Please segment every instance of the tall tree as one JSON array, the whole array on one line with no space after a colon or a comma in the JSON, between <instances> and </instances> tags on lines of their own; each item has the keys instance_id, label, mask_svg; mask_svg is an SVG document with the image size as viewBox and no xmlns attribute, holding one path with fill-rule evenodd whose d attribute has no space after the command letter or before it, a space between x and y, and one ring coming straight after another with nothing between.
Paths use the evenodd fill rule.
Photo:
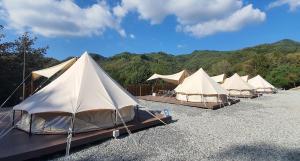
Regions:
<instances>
[{"instance_id":1,"label":"tall tree","mask_svg":"<svg viewBox=\"0 0 300 161\"><path fill-rule=\"evenodd\" d=\"M221 60L221 61L213 65L212 66L212 73L213 75L224 74L222 73L228 74L230 73L232 69L231 68L232 65L226 60Z\"/></svg>"},{"instance_id":2,"label":"tall tree","mask_svg":"<svg viewBox=\"0 0 300 161\"><path fill-rule=\"evenodd\" d=\"M1 51L0 49L1 54L0 63L0 101L3 102L8 95L22 82L23 76L24 56L23 58L25 52L26 56L26 66L25 75L28 75L31 71L42 68L50 64L54 64L52 59L46 59L44 56L48 48L49 47L36 47L35 42L36 44L37 38L32 36L28 33L24 33L14 41L10 42L4 42L0 39L1 40L0 45ZM18 102L22 92L20 90L14 95L8 104L14 103ZM1 31L1 38L5 36Z\"/></svg>"}]
</instances>

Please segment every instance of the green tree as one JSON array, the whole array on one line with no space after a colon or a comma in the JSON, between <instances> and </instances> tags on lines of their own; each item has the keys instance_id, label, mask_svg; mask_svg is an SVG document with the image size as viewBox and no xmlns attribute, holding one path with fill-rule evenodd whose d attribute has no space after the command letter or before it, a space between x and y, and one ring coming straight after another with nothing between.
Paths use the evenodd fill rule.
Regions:
<instances>
[{"instance_id":1,"label":"green tree","mask_svg":"<svg viewBox=\"0 0 300 161\"><path fill-rule=\"evenodd\" d=\"M28 75L31 71L43 68L52 65L58 61L49 58L45 58L44 56L48 48L49 47L35 47L35 43L38 39L30 36L29 33L25 33L19 37L14 41L9 42L5 42L1 41L0 43L1 51L0 49L1 54L0 61L0 101L3 102L6 97L18 86L18 84L22 82L23 68L23 54L26 53L26 69L25 74ZM21 96L21 90L15 94L7 105L13 104L19 101L19 97ZM5 36L2 32L2 38Z\"/></svg>"},{"instance_id":2,"label":"green tree","mask_svg":"<svg viewBox=\"0 0 300 161\"><path fill-rule=\"evenodd\" d=\"M287 65L281 65L276 68L273 69L267 76L267 80L268 80L276 86L278 87L287 88L296 87L294 86L299 85L300 81L300 68L299 66L291 65L285 64Z\"/></svg>"},{"instance_id":3,"label":"green tree","mask_svg":"<svg viewBox=\"0 0 300 161\"><path fill-rule=\"evenodd\" d=\"M231 69L232 65L226 60L221 60L221 61L213 65L212 65L211 69L212 67L212 73L213 75L224 74L222 73L228 74L232 71L232 67Z\"/></svg>"}]
</instances>

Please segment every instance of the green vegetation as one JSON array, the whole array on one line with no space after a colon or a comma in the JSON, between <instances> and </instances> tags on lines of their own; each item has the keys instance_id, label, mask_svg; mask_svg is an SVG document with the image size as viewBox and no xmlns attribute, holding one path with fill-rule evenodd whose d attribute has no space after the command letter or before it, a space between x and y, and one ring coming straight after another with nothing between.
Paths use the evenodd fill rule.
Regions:
<instances>
[{"instance_id":1,"label":"green vegetation","mask_svg":"<svg viewBox=\"0 0 300 161\"><path fill-rule=\"evenodd\" d=\"M201 67L208 72L211 76L225 73L229 76L236 72L242 75L248 74L252 76L259 74L277 87L284 88L291 88L300 85L300 43L290 40L282 40L275 43L269 44L265 44L234 51L195 51L190 54L180 55L173 55L162 52L142 54L137 54L124 52L111 57L106 57L96 54L92 54L95 60L115 79L124 86L131 84L137 84L142 83L154 73L165 74L171 74L186 69L192 73ZM59 61L52 58L45 57L48 47L44 47L38 48L35 46L36 38L31 37L27 32L14 41L10 42L4 42L4 35L0 33L0 101L1 103L22 80L23 54L25 50L27 56L26 63L26 74L29 74L31 71L48 67L58 63ZM13 97L12 102L18 102L21 92L17 92L20 94Z\"/></svg>"},{"instance_id":2,"label":"green vegetation","mask_svg":"<svg viewBox=\"0 0 300 161\"><path fill-rule=\"evenodd\" d=\"M35 37L31 37L28 33L25 33L15 40L10 42L4 42L5 35L0 34L0 100L1 104L16 87L22 82L23 74L23 53L26 52L26 76L32 71L50 66L60 62L54 59L45 57L46 52L48 47L39 48L34 45L37 39ZM19 101L22 93L20 89L9 101L7 104L8 105ZM0 30L3 28L0 26Z\"/></svg>"},{"instance_id":3,"label":"green vegetation","mask_svg":"<svg viewBox=\"0 0 300 161\"><path fill-rule=\"evenodd\" d=\"M186 69L192 73L201 67L208 72L211 76L225 73L229 76L236 72L242 75L248 74L252 76L259 74L265 78L277 87L282 88L291 88L300 85L300 43L290 40L283 40L270 44L265 44L234 51L195 51L190 54L182 55L177 55L177 56L161 52L144 54L135 54L126 52L107 58L102 57L98 62L103 68L111 74L113 78L117 80L124 85L142 83L154 73L165 74L171 74Z\"/></svg>"}]
</instances>

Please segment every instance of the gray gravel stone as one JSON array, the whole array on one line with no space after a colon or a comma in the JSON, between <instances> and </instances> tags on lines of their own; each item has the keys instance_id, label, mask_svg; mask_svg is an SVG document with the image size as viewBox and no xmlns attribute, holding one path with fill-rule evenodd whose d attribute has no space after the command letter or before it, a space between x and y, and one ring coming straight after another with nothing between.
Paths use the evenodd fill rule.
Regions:
<instances>
[{"instance_id":1,"label":"gray gravel stone","mask_svg":"<svg viewBox=\"0 0 300 161\"><path fill-rule=\"evenodd\" d=\"M130 136L126 136L119 139L113 139L99 143L90 145L75 151L71 149L71 154L68 158L61 156L49 158L51 160L105 160L109 161L126 160L171 160L234 160L238 161L243 160L262 160L285 161L300 160L300 91L281 91L277 94L273 95L267 95L254 99L242 99L240 103L222 108L217 110L211 110L153 102L145 101L141 101L142 104L152 110L157 110L168 109L173 118L174 122L165 126L159 126L135 133ZM134 143L133 138L138 142L137 147Z\"/></svg>"}]
</instances>

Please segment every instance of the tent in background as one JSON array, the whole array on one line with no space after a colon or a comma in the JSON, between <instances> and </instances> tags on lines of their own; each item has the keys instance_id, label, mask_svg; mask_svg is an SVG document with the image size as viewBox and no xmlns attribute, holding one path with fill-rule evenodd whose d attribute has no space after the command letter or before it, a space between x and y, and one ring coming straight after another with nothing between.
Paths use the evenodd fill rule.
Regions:
<instances>
[{"instance_id":1,"label":"tent in background","mask_svg":"<svg viewBox=\"0 0 300 161\"><path fill-rule=\"evenodd\" d=\"M250 75L244 75L246 76L241 76L241 77L244 81L248 82L249 76Z\"/></svg>"},{"instance_id":2,"label":"tent in background","mask_svg":"<svg viewBox=\"0 0 300 161\"><path fill-rule=\"evenodd\" d=\"M185 78L189 76L189 73L185 70L181 70L183 71L170 75L165 75L155 74L157 73L153 74L149 79L146 80L148 81L156 79L161 79L169 83L171 83L177 85L181 83L182 83L182 82Z\"/></svg>"},{"instance_id":3,"label":"tent in background","mask_svg":"<svg viewBox=\"0 0 300 161\"><path fill-rule=\"evenodd\" d=\"M208 75L205 71L201 68L193 74L185 79L184 81L175 88L176 95L176 99L183 101L196 102L212 102L225 103L228 101L227 98L228 91L224 89L210 77Z\"/></svg>"},{"instance_id":4,"label":"tent in background","mask_svg":"<svg viewBox=\"0 0 300 161\"><path fill-rule=\"evenodd\" d=\"M222 87L228 90L229 92L229 96L242 97L254 97L255 95L255 91L254 87L253 87L245 81L236 73L234 75L229 78L228 77L222 85Z\"/></svg>"},{"instance_id":5,"label":"tent in background","mask_svg":"<svg viewBox=\"0 0 300 161\"><path fill-rule=\"evenodd\" d=\"M216 76L211 77L215 82L219 83L223 83L226 78L226 75L225 74L221 74Z\"/></svg>"},{"instance_id":6,"label":"tent in background","mask_svg":"<svg viewBox=\"0 0 300 161\"><path fill-rule=\"evenodd\" d=\"M17 124L17 127L23 130L35 133L67 133L73 121L73 131L78 132L82 132L111 127L121 123L120 119L117 115L118 110L125 122L133 119L135 115L134 107L138 104L136 99L132 96L117 83L86 53L84 53L73 65L60 76L42 89L14 107L13 110L21 110L24 112L21 119Z\"/></svg>"},{"instance_id":7,"label":"tent in background","mask_svg":"<svg viewBox=\"0 0 300 161\"><path fill-rule=\"evenodd\" d=\"M256 76L248 80L249 85L250 84L255 88L258 93L272 93L276 92L276 88L259 75Z\"/></svg>"}]
</instances>

